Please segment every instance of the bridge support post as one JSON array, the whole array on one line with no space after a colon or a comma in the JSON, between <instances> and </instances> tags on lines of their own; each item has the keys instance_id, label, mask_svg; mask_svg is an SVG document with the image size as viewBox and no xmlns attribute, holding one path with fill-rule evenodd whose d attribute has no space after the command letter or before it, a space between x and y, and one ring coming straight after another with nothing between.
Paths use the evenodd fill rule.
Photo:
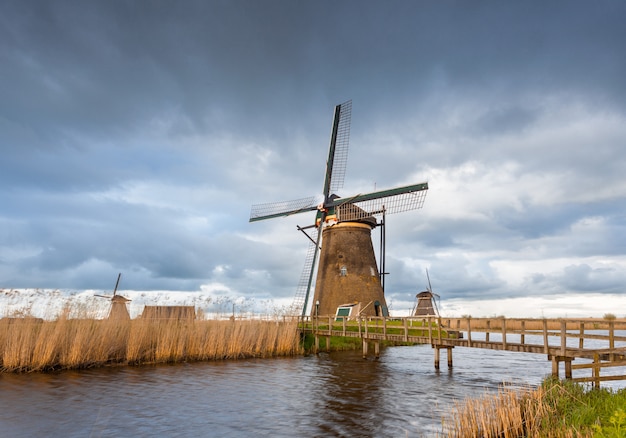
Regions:
<instances>
[{"instance_id":1,"label":"bridge support post","mask_svg":"<svg viewBox=\"0 0 626 438\"><path fill-rule=\"evenodd\" d=\"M319 351L320 345L319 338L319 337L316 333L315 338L315 353L316 355Z\"/></svg>"},{"instance_id":2,"label":"bridge support post","mask_svg":"<svg viewBox=\"0 0 626 438\"><path fill-rule=\"evenodd\" d=\"M368 342L366 338L363 338L363 352L362 354L364 359L368 358L367 357L368 351Z\"/></svg>"},{"instance_id":3,"label":"bridge support post","mask_svg":"<svg viewBox=\"0 0 626 438\"><path fill-rule=\"evenodd\" d=\"M594 353L594 356L592 372L592 376L594 380L594 388L599 389L600 387L600 358L598 353Z\"/></svg>"},{"instance_id":4,"label":"bridge support post","mask_svg":"<svg viewBox=\"0 0 626 438\"><path fill-rule=\"evenodd\" d=\"M377 360L380 356L380 341L378 340L376 340L374 345L375 357Z\"/></svg>"},{"instance_id":5,"label":"bridge support post","mask_svg":"<svg viewBox=\"0 0 626 438\"><path fill-rule=\"evenodd\" d=\"M329 336L327 336L326 339L326 351L329 352L330 352L331 337Z\"/></svg>"},{"instance_id":6,"label":"bridge support post","mask_svg":"<svg viewBox=\"0 0 626 438\"><path fill-rule=\"evenodd\" d=\"M449 369L453 368L453 363L452 348L454 347L447 346L443 346L433 345L435 355L434 360L434 365L436 370L440 370L440 353L442 348L445 348L447 351L447 364Z\"/></svg>"},{"instance_id":7,"label":"bridge support post","mask_svg":"<svg viewBox=\"0 0 626 438\"><path fill-rule=\"evenodd\" d=\"M559 378L559 368L560 362L564 362L565 373L564 377L567 379L572 379L572 362L573 358L564 356L551 356L552 366L552 376Z\"/></svg>"}]
</instances>

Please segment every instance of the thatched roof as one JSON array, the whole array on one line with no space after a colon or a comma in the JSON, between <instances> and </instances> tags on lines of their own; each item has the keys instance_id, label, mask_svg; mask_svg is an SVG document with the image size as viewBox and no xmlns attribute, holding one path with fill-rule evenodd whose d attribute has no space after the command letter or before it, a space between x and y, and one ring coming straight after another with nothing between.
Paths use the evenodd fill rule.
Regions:
<instances>
[{"instance_id":1,"label":"thatched roof","mask_svg":"<svg viewBox=\"0 0 626 438\"><path fill-rule=\"evenodd\" d=\"M192 320L196 318L195 306L145 306L141 316L142 319L165 319L188 320Z\"/></svg>"}]
</instances>

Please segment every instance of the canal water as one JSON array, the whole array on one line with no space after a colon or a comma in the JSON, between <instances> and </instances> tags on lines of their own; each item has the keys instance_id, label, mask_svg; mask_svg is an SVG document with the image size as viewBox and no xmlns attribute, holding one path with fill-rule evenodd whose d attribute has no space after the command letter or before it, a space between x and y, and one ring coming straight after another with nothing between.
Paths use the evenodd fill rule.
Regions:
<instances>
[{"instance_id":1,"label":"canal water","mask_svg":"<svg viewBox=\"0 0 626 438\"><path fill-rule=\"evenodd\" d=\"M65 372L0 375L0 437L245 437L250 436L301 437L430 437L441 431L441 418L454 407L455 402L495 392L505 384L514 387L537 385L551 370L549 361L542 355L462 348L454 348L454 368L448 371L445 350L441 354L441 371L433 369L434 354L430 346L384 348L379 359L363 359L360 352L323 353L305 357L245 360L136 367L121 367Z\"/></svg>"}]
</instances>

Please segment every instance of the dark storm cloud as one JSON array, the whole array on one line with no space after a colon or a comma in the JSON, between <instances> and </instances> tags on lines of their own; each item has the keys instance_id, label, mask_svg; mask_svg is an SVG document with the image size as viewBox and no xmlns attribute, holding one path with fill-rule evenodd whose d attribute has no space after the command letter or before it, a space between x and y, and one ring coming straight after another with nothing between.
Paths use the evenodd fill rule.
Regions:
<instances>
[{"instance_id":1,"label":"dark storm cloud","mask_svg":"<svg viewBox=\"0 0 626 438\"><path fill-rule=\"evenodd\" d=\"M321 194L333 104L354 99L346 194L429 180L431 188L424 209L389 219L389 297L401 301L423 287L425 267L447 297L491 297L593 290L617 292L626 264L623 241L626 158L623 153L626 88L625 26L626 5L606 0L591 7L585 2L337 2L245 1L223 2L6 2L0 6L0 281L7 287L108 287L120 270L129 289L195 290L204 285L248 295L290 297L299 277L307 243L294 226L311 224L313 215L248 225L249 205Z\"/></svg>"}]
</instances>

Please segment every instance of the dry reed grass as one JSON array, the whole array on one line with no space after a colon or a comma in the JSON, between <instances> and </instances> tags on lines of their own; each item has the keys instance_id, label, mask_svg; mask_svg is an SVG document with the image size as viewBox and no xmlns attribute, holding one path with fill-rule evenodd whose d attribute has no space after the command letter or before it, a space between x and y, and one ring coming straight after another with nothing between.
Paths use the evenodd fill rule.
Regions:
<instances>
[{"instance_id":1,"label":"dry reed grass","mask_svg":"<svg viewBox=\"0 0 626 438\"><path fill-rule=\"evenodd\" d=\"M297 329L297 320L264 321L256 320L236 320L230 321L208 320L185 321L171 320L143 320L139 319L124 321L84 319L69 319L66 314L53 321L43 321L31 318L0 319L0 372L27 372L57 369L74 369L94 367L109 364L138 364L157 363L281 356L301 353Z\"/></svg>"},{"instance_id":2,"label":"dry reed grass","mask_svg":"<svg viewBox=\"0 0 626 438\"><path fill-rule=\"evenodd\" d=\"M536 438L584 438L593 436L591 432L583 432L574 430L559 422L555 417L555 407L548 402L546 391L553 391L555 387L548 388L540 387L536 389L515 390L506 387L494 395L488 395L475 399L468 399L461 403L457 403L451 414L451 418L444 419L443 426L443 436L459 438L481 437L486 438L515 438L519 437Z\"/></svg>"}]
</instances>

